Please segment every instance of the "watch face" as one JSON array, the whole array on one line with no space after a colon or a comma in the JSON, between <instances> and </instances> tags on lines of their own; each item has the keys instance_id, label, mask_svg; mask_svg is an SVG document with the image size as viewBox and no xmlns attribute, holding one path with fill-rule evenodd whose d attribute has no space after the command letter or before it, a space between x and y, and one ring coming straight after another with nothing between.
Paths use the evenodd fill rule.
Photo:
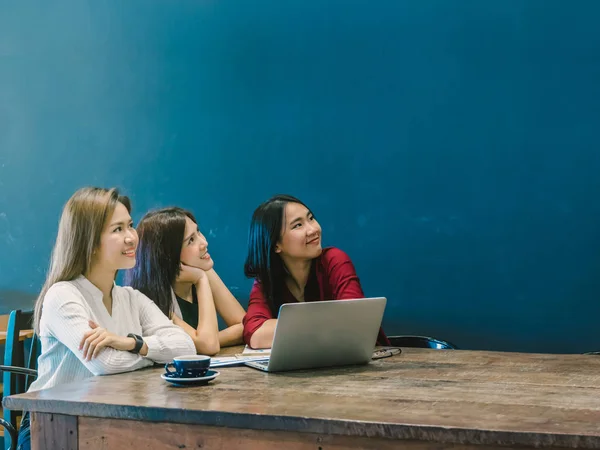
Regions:
<instances>
[{"instance_id":1,"label":"watch face","mask_svg":"<svg viewBox=\"0 0 600 450\"><path fill-rule=\"evenodd\" d=\"M139 353L142 347L144 342L141 336L130 333L128 336L134 338L135 342L135 347L129 352L135 353Z\"/></svg>"}]
</instances>

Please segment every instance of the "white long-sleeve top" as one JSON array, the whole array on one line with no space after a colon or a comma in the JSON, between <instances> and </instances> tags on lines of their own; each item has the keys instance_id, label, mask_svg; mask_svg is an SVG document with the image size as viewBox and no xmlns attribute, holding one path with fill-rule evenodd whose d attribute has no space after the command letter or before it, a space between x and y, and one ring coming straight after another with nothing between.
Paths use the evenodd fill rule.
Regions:
<instances>
[{"instance_id":1,"label":"white long-sleeve top","mask_svg":"<svg viewBox=\"0 0 600 450\"><path fill-rule=\"evenodd\" d=\"M131 371L152 365L154 362L163 363L170 362L174 357L196 354L195 346L190 336L181 328L173 324L148 297L133 288L114 285L112 292L112 316L104 305L102 292L85 277L81 276L73 281L55 283L47 292L44 299L40 325L41 354L38 360L38 376L28 391L33 391L82 380L97 375L105 375ZM90 319L114 334L125 336L130 333L141 335L148 347L148 353L144 357L129 352L106 348L102 349L96 358L86 362L79 347L85 333L91 330L89 323Z\"/></svg>"}]
</instances>

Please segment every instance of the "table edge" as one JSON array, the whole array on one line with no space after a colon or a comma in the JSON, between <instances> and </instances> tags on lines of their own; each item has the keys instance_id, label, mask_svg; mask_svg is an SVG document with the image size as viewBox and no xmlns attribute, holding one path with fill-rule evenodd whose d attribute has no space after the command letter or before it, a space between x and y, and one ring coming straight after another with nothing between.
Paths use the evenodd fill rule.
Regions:
<instances>
[{"instance_id":1,"label":"table edge","mask_svg":"<svg viewBox=\"0 0 600 450\"><path fill-rule=\"evenodd\" d=\"M400 440L414 440L456 444L468 444L510 446L556 447L571 448L600 448L600 432L596 435L579 435L555 433L496 430L489 430L382 422L355 421L338 419L329 419L292 416L283 416L215 411L184 410L170 408L107 404L95 403L91 409L89 403L59 400L27 399L12 396L3 399L3 407L10 409L16 409L40 413L44 413L112 419L189 424L260 430L300 432L358 437L370 437Z\"/></svg>"}]
</instances>

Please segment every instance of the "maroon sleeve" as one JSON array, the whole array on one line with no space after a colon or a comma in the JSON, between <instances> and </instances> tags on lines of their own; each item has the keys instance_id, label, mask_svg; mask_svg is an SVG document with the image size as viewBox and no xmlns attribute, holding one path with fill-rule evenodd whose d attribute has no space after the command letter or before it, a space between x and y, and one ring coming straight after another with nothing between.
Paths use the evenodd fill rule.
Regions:
<instances>
[{"instance_id":1,"label":"maroon sleeve","mask_svg":"<svg viewBox=\"0 0 600 450\"><path fill-rule=\"evenodd\" d=\"M259 282L255 280L251 292L247 312L243 319L243 339L245 343L249 345L251 337L258 328L260 328L265 321L273 318L269 307L263 293L262 288Z\"/></svg>"},{"instance_id":2,"label":"maroon sleeve","mask_svg":"<svg viewBox=\"0 0 600 450\"><path fill-rule=\"evenodd\" d=\"M323 261L323 265L325 269L325 275L333 297L332 300L353 299L357 299L365 297L353 264L348 255L340 249L332 248L325 253Z\"/></svg>"},{"instance_id":3,"label":"maroon sleeve","mask_svg":"<svg viewBox=\"0 0 600 450\"><path fill-rule=\"evenodd\" d=\"M361 285L354 266L351 260L347 254L341 250L336 248L330 248L324 256L323 264L326 270L326 276L333 296L332 300L356 299L365 298ZM382 328L381 327L379 333L377 340L377 345L391 345Z\"/></svg>"}]
</instances>

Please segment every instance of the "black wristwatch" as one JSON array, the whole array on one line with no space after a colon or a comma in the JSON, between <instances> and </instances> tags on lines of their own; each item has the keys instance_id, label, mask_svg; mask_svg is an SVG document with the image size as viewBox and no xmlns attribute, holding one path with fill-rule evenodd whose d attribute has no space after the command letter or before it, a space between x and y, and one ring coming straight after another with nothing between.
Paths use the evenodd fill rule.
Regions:
<instances>
[{"instance_id":1,"label":"black wristwatch","mask_svg":"<svg viewBox=\"0 0 600 450\"><path fill-rule=\"evenodd\" d=\"M130 333L126 336L133 338L135 341L135 347L128 351L135 354L139 354L144 344L144 342L141 336L134 334Z\"/></svg>"}]
</instances>

